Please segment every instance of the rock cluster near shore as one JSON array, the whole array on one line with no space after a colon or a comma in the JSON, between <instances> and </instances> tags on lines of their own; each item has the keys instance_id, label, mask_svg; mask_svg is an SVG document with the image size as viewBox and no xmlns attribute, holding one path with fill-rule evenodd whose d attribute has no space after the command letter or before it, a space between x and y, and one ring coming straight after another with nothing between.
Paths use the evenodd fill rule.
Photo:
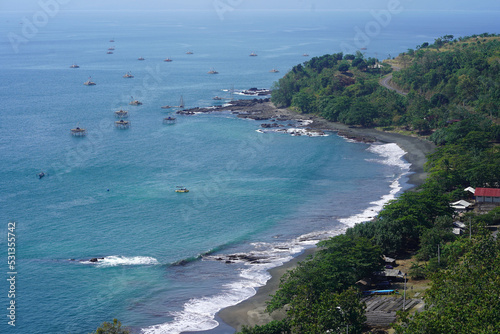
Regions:
<instances>
[{"instance_id":1,"label":"rock cluster near shore","mask_svg":"<svg viewBox=\"0 0 500 334\"><path fill-rule=\"evenodd\" d=\"M226 105L207 108L197 108L179 111L179 114L193 115L199 113L224 112L230 112L241 118L270 122L261 123L261 132L273 131L284 132L294 135L291 131L295 131L297 135L307 134L313 136L314 133L320 134L326 131L332 131L343 137L354 141L370 143L378 142L385 143L395 143L407 153L404 157L411 165L408 183L417 186L423 183L426 177L423 167L426 161L426 155L434 151L436 145L421 138L405 136L400 134L381 131L375 129L355 127L351 127L344 124L330 122L318 116L307 114L299 114L290 109L278 108L268 99L254 99L248 100L233 101ZM270 300L270 294L274 294L279 286L280 279L286 271L295 267L299 261L303 261L317 249L313 248L305 251L305 253L282 266L270 270L271 278L264 286L259 288L255 296L234 306L221 310L218 315L228 325L239 330L245 325L250 326L263 325L273 320L283 319L284 313L274 313L270 315L266 312L266 302ZM255 254L233 254L229 255L208 256L203 259L230 263L265 263L269 260ZM279 122L285 122L283 126Z\"/></svg>"},{"instance_id":2,"label":"rock cluster near shore","mask_svg":"<svg viewBox=\"0 0 500 334\"><path fill-rule=\"evenodd\" d=\"M276 128L278 132L282 132L297 136L305 135L308 136L325 136L324 131L335 131L339 135L348 139L360 142L372 143L378 140L373 136L363 134L359 132L360 128L350 127L336 123L329 122L317 116L306 114L300 114L285 108L278 108L271 102L270 98L260 99L255 98L250 100L240 100L232 101L225 105L200 108L199 107L177 111L178 114L185 115L193 115L201 113L226 112L230 112L240 118L256 120L257 121L269 121L272 123L261 123L262 129L271 129ZM286 126L275 122L285 122L292 121L298 122L298 127L303 129L295 129L292 123L285 125L293 129L280 129ZM301 122L308 121L304 126Z\"/></svg>"}]
</instances>

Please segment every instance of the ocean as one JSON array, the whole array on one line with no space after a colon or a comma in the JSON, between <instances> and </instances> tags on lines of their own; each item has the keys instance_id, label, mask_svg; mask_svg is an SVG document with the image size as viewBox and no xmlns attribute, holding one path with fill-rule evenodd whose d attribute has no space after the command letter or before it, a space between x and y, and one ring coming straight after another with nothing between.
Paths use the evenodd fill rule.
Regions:
<instances>
[{"instance_id":1,"label":"ocean","mask_svg":"<svg viewBox=\"0 0 500 334\"><path fill-rule=\"evenodd\" d=\"M497 13L434 12L403 12L395 14L385 23L369 12L238 12L237 8L221 17L214 12L81 12L61 11L45 19L41 13L0 12L0 98L4 105L0 109L0 248L3 254L0 289L0 333L89 333L103 322L118 318L135 333L176 333L208 330L218 334L235 332L215 319L218 311L250 297L270 278L267 270L289 260L318 241L344 232L347 227L373 218L386 202L412 186L406 183L410 165L401 157L406 153L394 144L368 144L351 142L332 133L321 137L295 136L275 132L259 133L260 122L240 119L230 113L174 115L175 109L160 109L164 105L177 105L182 96L187 108L214 105L213 96L231 97L229 93L254 87L269 88L292 67L315 56L363 47L367 56L384 59L446 34L463 35L498 31ZM130 129L115 129L114 110L129 110ZM86 128L87 136L71 137L70 128ZM175 125L166 125L161 121L169 115L177 118ZM188 187L190 193L175 193L179 186ZM141 100L141 106L129 106L130 100ZM90 77L96 86L83 85ZM213 67L219 74L206 74ZM135 78L122 78L129 71Z\"/></svg>"}]
</instances>

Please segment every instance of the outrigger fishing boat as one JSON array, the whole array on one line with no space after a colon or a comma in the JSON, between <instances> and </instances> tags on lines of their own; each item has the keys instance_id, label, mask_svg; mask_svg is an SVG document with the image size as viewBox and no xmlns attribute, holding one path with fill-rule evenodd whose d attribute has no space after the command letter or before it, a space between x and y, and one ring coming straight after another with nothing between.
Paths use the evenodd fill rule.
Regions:
<instances>
[{"instance_id":1,"label":"outrigger fishing boat","mask_svg":"<svg viewBox=\"0 0 500 334\"><path fill-rule=\"evenodd\" d=\"M190 191L186 188L181 186L177 186L177 190L176 188L175 192L180 193L187 193Z\"/></svg>"}]
</instances>

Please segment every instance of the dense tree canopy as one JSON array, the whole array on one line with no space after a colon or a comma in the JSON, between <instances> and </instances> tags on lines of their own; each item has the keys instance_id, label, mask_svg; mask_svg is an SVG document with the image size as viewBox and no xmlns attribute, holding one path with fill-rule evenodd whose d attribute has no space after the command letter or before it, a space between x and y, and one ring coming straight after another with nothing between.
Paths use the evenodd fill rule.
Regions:
<instances>
[{"instance_id":1,"label":"dense tree canopy","mask_svg":"<svg viewBox=\"0 0 500 334\"><path fill-rule=\"evenodd\" d=\"M455 333L459 334L480 333L497 333L500 326L500 317L497 312L500 307L500 241L489 236L472 240L470 244L462 242L456 244L465 251L464 255L457 258L447 269L437 272L433 277L432 287L426 292L426 306L424 311L417 313L412 317L407 314L402 317L403 321L401 325L396 326L396 333L420 333L424 334L431 333Z\"/></svg>"},{"instance_id":2,"label":"dense tree canopy","mask_svg":"<svg viewBox=\"0 0 500 334\"><path fill-rule=\"evenodd\" d=\"M378 85L379 78L392 70L386 62L381 64L374 58L366 58L359 52L354 55L346 55L338 54L315 57L309 61L296 66L273 86L273 102L280 106L294 108L303 113L317 113L329 120L342 122L350 125L371 126L391 126L406 127L423 134L446 127L450 121L462 120L473 111L477 115L486 119L500 116L500 40L497 35L483 34L478 36L466 37L457 40L451 35L446 35L435 40L433 44L425 43L417 47L417 51L411 49L398 57L399 65L405 67L393 74L393 83L410 93L405 97Z\"/></svg>"}]
</instances>

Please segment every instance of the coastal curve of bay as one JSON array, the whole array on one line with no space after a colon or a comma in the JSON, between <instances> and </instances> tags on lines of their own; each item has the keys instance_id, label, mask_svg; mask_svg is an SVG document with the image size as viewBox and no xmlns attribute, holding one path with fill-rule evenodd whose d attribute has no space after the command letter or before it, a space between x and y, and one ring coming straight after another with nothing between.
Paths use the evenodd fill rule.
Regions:
<instances>
[{"instance_id":1,"label":"coastal curve of bay","mask_svg":"<svg viewBox=\"0 0 500 334\"><path fill-rule=\"evenodd\" d=\"M307 127L309 131L331 131L350 140L372 143L394 143L407 153L403 157L411 166L407 182L413 187L408 190L414 189L423 183L426 177L424 167L426 156L434 151L435 145L431 142L415 136L410 136L368 128L351 127L341 123L331 122L315 115L299 114L289 109L278 108L268 99L256 100L246 100L233 102L224 106L212 108L196 108L182 111L178 113L189 114L230 111L242 118L249 118L258 121L267 121L276 119L283 120L296 120L309 121ZM285 315L281 312L275 312L270 315L266 311L266 302L270 300L270 295L274 294L278 288L282 275L287 271L294 268L298 262L303 261L316 252L316 247L306 249L306 250L281 266L270 269L269 273L271 277L264 286L258 288L254 296L236 305L222 309L216 316L219 320L237 330L241 330L243 326L263 325L273 320L281 320Z\"/></svg>"}]
</instances>

